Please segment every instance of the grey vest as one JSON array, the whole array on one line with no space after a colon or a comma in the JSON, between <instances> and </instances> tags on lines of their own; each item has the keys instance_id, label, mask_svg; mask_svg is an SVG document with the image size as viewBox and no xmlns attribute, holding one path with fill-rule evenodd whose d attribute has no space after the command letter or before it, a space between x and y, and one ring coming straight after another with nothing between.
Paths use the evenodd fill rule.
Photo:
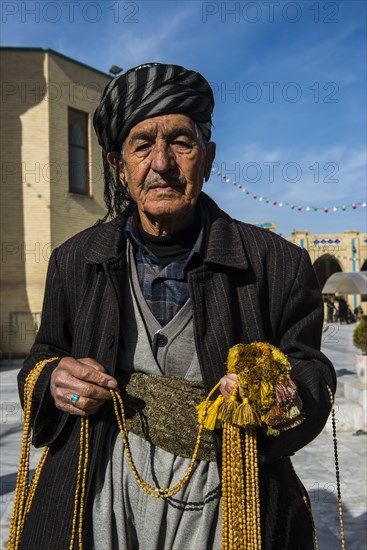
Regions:
<instances>
[{"instance_id":1,"label":"grey vest","mask_svg":"<svg viewBox=\"0 0 367 550\"><path fill-rule=\"evenodd\" d=\"M147 374L179 376L192 381L202 381L200 368L195 348L193 326L191 300L189 299L171 321L163 328L157 321L146 303L139 284L132 246L128 244L127 253L130 272L124 283L124 309L120 342L118 368L116 375L118 379L124 379L126 374L139 371Z\"/></svg>"}]
</instances>

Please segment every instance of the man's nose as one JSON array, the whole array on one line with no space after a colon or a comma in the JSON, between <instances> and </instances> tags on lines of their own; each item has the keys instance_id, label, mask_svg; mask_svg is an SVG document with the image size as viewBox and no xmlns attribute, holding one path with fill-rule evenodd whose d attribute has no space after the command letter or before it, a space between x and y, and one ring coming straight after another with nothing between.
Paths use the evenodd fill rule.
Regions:
<instances>
[{"instance_id":1,"label":"man's nose","mask_svg":"<svg viewBox=\"0 0 367 550\"><path fill-rule=\"evenodd\" d=\"M162 173L166 172L173 169L176 164L173 152L167 144L156 144L152 152L152 156L151 167L155 172Z\"/></svg>"}]
</instances>

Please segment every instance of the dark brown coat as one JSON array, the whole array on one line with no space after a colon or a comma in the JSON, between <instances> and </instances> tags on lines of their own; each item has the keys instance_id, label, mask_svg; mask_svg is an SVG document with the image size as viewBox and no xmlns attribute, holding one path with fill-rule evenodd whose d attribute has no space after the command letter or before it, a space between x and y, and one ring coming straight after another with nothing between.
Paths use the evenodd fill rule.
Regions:
<instances>
[{"instance_id":1,"label":"dark brown coat","mask_svg":"<svg viewBox=\"0 0 367 550\"><path fill-rule=\"evenodd\" d=\"M331 364L319 350L322 325L322 304L320 292L307 252L272 233L234 220L222 211L203 193L199 199L205 201L210 211L211 225L204 265L188 273L188 280L193 309L196 346L206 390L210 390L224 373L228 348L239 342L266 341L280 348L289 358L304 406L305 422L275 438L259 436L261 459L260 476L263 546L266 550L305 550L313 548L310 519L302 498L302 491L287 457L314 439L324 425L331 409L327 385L335 391L335 374ZM44 358L57 356L92 357L102 364L112 375L115 371L118 349L121 313L124 306L121 295L121 281L125 274L125 253L124 216L81 232L53 252L49 266L41 326L34 345L19 374L19 385L21 397L25 378L35 364ZM66 549L69 543L79 441L79 419L55 408L49 392L50 376L58 361L47 366L37 385L34 400L33 443L37 446L50 445L50 450L25 528L22 547L27 550ZM92 432L89 480L93 480L93 472L103 440L104 427L107 421L101 411L91 418ZM89 550L93 547L90 539L90 491L87 496L87 513L84 524L85 548Z\"/></svg>"}]
</instances>

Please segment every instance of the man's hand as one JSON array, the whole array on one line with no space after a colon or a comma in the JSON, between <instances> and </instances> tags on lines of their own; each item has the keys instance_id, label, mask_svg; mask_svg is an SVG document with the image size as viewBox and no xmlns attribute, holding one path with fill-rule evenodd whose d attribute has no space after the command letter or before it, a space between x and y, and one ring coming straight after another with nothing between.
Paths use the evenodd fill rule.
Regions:
<instances>
[{"instance_id":1,"label":"man's hand","mask_svg":"<svg viewBox=\"0 0 367 550\"><path fill-rule=\"evenodd\" d=\"M228 400L237 382L238 375L233 373L231 373L222 377L220 381L221 382L220 387L220 391L225 399L226 400Z\"/></svg>"},{"instance_id":2,"label":"man's hand","mask_svg":"<svg viewBox=\"0 0 367 550\"><path fill-rule=\"evenodd\" d=\"M117 388L117 383L116 379L105 373L105 368L93 359L89 358L75 359L71 357L66 357L61 360L51 375L50 390L55 402L56 407L63 411L84 417L96 413L104 402L111 398L109 390ZM80 395L79 400L73 405L71 398L73 394Z\"/></svg>"}]
</instances>

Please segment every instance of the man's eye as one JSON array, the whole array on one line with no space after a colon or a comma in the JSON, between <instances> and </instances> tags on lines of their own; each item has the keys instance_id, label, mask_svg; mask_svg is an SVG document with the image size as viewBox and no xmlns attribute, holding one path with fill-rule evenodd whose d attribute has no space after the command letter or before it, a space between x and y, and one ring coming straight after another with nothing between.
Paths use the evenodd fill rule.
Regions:
<instances>
[{"instance_id":1,"label":"man's eye","mask_svg":"<svg viewBox=\"0 0 367 550\"><path fill-rule=\"evenodd\" d=\"M176 145L180 147L187 148L191 148L191 143L185 142L187 141L179 140L174 140L173 143L173 145Z\"/></svg>"},{"instance_id":2,"label":"man's eye","mask_svg":"<svg viewBox=\"0 0 367 550\"><path fill-rule=\"evenodd\" d=\"M136 151L143 151L149 148L150 146L150 144L148 143L143 143L145 144L141 144L136 147Z\"/></svg>"}]
</instances>

